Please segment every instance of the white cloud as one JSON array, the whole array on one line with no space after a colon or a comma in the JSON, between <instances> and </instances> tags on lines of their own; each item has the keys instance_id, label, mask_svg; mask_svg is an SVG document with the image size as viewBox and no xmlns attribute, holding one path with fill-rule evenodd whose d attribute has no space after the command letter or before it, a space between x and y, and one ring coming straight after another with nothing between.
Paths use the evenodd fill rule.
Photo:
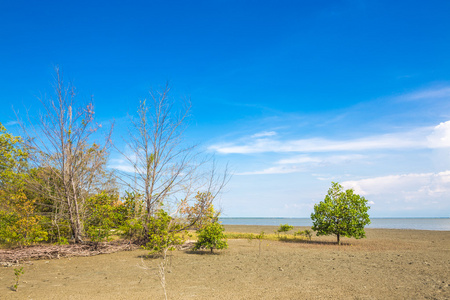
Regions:
<instances>
[{"instance_id":1,"label":"white cloud","mask_svg":"<svg viewBox=\"0 0 450 300\"><path fill-rule=\"evenodd\" d=\"M448 122L443 122L436 126L433 131L427 138L429 143L429 147L432 148L445 148L450 147L450 121L446 121Z\"/></svg>"},{"instance_id":2,"label":"white cloud","mask_svg":"<svg viewBox=\"0 0 450 300\"><path fill-rule=\"evenodd\" d=\"M305 153L324 152L358 151L377 150L420 149L450 147L450 120L433 127L428 127L420 128L407 132L403 132L380 135L375 135L357 139L347 140L333 140L322 138L298 139L282 141L277 139L269 138L259 139L253 139L243 142L236 142L212 145L209 149L225 154L245 154L275 152L276 153L301 152Z\"/></svg>"},{"instance_id":3,"label":"white cloud","mask_svg":"<svg viewBox=\"0 0 450 300\"><path fill-rule=\"evenodd\" d=\"M241 145L237 145L232 143L228 144L216 145L211 146L210 149L214 150L220 153L229 154L234 153L245 154L271 152L320 152L343 151L355 151L379 149L397 149L425 147L425 140L417 141L412 136L390 135L384 135L345 141L339 141L320 138L305 139L281 141L271 139L257 140Z\"/></svg>"},{"instance_id":4,"label":"white cloud","mask_svg":"<svg viewBox=\"0 0 450 300\"><path fill-rule=\"evenodd\" d=\"M286 159L281 159L283 160L278 161L278 164L295 164L314 163L320 163L324 160L317 158L304 155L302 156L298 156Z\"/></svg>"},{"instance_id":5,"label":"white cloud","mask_svg":"<svg viewBox=\"0 0 450 300\"><path fill-rule=\"evenodd\" d=\"M255 134L250 137L254 138L259 138L264 137L275 136L277 133L274 131L266 131L262 132Z\"/></svg>"},{"instance_id":6,"label":"white cloud","mask_svg":"<svg viewBox=\"0 0 450 300\"><path fill-rule=\"evenodd\" d=\"M134 173L135 171L134 167L126 160L122 159L111 159L111 163L108 165L110 168L125 172L130 173Z\"/></svg>"},{"instance_id":7,"label":"white cloud","mask_svg":"<svg viewBox=\"0 0 450 300\"><path fill-rule=\"evenodd\" d=\"M450 171L445 171L436 173L415 173L399 175L392 175L370 178L354 181L346 181L341 184L346 188L353 188L357 194L369 197L376 196L386 202L394 200L400 200L406 202L417 202L424 201L429 202L438 199L443 202L450 193Z\"/></svg>"},{"instance_id":8,"label":"white cloud","mask_svg":"<svg viewBox=\"0 0 450 300\"><path fill-rule=\"evenodd\" d=\"M259 171L255 171L247 172L237 173L234 175L259 175L278 174L283 174L294 173L302 171L301 167L295 166L277 166L269 168Z\"/></svg>"},{"instance_id":9,"label":"white cloud","mask_svg":"<svg viewBox=\"0 0 450 300\"><path fill-rule=\"evenodd\" d=\"M318 163L330 163L335 164L337 163L348 162L356 160L361 160L367 158L367 156L358 154L350 154L348 155L336 155L325 157L312 157L304 155L281 160L276 163L281 164L297 164Z\"/></svg>"}]
</instances>

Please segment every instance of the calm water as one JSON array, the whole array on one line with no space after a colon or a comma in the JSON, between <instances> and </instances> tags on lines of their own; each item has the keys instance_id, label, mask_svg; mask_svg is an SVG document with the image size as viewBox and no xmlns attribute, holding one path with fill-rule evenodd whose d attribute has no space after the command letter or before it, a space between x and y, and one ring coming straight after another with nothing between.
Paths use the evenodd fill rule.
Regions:
<instances>
[{"instance_id":1,"label":"calm water","mask_svg":"<svg viewBox=\"0 0 450 300\"><path fill-rule=\"evenodd\" d=\"M365 228L377 228L400 229L434 230L450 231L450 218L371 218L371 224ZM295 226L312 226L312 221L308 218L219 218L223 225L271 225L278 226L281 224L287 224Z\"/></svg>"}]
</instances>

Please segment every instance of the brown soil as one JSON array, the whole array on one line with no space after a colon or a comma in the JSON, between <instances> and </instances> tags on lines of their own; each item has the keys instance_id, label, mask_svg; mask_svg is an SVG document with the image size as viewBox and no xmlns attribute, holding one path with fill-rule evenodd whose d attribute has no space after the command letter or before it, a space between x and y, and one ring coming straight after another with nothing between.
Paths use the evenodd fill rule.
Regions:
<instances>
[{"instance_id":1,"label":"brown soil","mask_svg":"<svg viewBox=\"0 0 450 300\"><path fill-rule=\"evenodd\" d=\"M450 231L430 231L366 229L367 238L362 240L344 239L344 246L335 246L333 237L313 237L312 242L300 241L296 242L262 241L261 248L258 240L229 240L229 249L210 255L208 251L197 253L186 251L174 251L171 255L166 277L168 298L175 299L450 299ZM10 288L14 283L14 266L0 267L0 299L165 299L158 275L159 259L142 259L148 253L142 249L88 257L76 257L33 261L22 264L25 272L20 279L19 291L15 292ZM227 231L238 232L271 233L277 228L269 226L226 226ZM142 263L150 270L141 269Z\"/></svg>"}]
</instances>

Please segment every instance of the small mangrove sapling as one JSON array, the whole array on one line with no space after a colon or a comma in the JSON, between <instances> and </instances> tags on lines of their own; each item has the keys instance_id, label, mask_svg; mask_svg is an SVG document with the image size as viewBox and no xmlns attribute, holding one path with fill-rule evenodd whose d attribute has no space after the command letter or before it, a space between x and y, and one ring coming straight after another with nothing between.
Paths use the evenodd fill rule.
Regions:
<instances>
[{"instance_id":1,"label":"small mangrove sapling","mask_svg":"<svg viewBox=\"0 0 450 300\"><path fill-rule=\"evenodd\" d=\"M14 268L15 282L14 286L13 284L14 291L18 291L19 284L20 278L21 275L25 273L24 272L23 267L19 267L21 268Z\"/></svg>"}]
</instances>

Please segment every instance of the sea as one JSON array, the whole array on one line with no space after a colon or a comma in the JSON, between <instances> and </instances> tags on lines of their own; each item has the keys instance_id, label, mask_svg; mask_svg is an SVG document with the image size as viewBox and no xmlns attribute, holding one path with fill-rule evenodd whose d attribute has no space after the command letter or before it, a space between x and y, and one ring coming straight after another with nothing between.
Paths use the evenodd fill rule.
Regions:
<instances>
[{"instance_id":1,"label":"sea","mask_svg":"<svg viewBox=\"0 0 450 300\"><path fill-rule=\"evenodd\" d=\"M450 218L371 218L371 223L365 228L395 229L404 229L427 230L450 231ZM281 224L288 224L294 226L312 226L312 222L310 218L261 218L255 217L251 218L243 217L239 218L227 217L223 217L219 219L224 225L271 225L278 226Z\"/></svg>"}]
</instances>

